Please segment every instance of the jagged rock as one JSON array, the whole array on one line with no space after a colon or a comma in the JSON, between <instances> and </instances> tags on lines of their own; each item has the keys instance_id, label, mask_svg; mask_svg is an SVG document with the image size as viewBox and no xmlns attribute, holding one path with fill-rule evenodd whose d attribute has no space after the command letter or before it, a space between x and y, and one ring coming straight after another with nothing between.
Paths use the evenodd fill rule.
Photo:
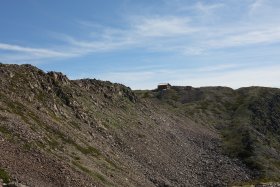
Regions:
<instances>
[{"instance_id":1,"label":"jagged rock","mask_svg":"<svg viewBox=\"0 0 280 187\"><path fill-rule=\"evenodd\" d=\"M59 72L58 72L50 71L52 72L48 72L48 75L54 79L54 81L59 82L64 85L69 85L69 80L66 76Z\"/></svg>"}]
</instances>

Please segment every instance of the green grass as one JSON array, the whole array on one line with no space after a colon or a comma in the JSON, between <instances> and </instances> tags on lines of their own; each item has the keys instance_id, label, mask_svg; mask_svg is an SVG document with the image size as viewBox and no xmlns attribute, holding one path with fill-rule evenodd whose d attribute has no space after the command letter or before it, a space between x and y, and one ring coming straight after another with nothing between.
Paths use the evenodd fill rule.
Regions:
<instances>
[{"instance_id":1,"label":"green grass","mask_svg":"<svg viewBox=\"0 0 280 187\"><path fill-rule=\"evenodd\" d=\"M8 119L8 117L4 116L1 115L0 118L1 121L7 121ZM2 110L1 107L0 110Z\"/></svg>"},{"instance_id":2,"label":"green grass","mask_svg":"<svg viewBox=\"0 0 280 187\"><path fill-rule=\"evenodd\" d=\"M33 149L33 147L32 143L27 143L23 144L23 149L27 150L28 151Z\"/></svg>"},{"instance_id":3,"label":"green grass","mask_svg":"<svg viewBox=\"0 0 280 187\"><path fill-rule=\"evenodd\" d=\"M22 119L24 121L27 123L29 122L27 117L26 116L24 112L26 111L26 107L22 104L16 101L13 101L9 99L9 98L2 94L1 93L1 97L3 97L3 101L6 105L8 107L7 111L8 111L15 114L19 115Z\"/></svg>"},{"instance_id":4,"label":"green grass","mask_svg":"<svg viewBox=\"0 0 280 187\"><path fill-rule=\"evenodd\" d=\"M4 169L0 168L0 177L3 181L4 183L8 183L10 180L10 176L9 175Z\"/></svg>"},{"instance_id":5,"label":"green grass","mask_svg":"<svg viewBox=\"0 0 280 187\"><path fill-rule=\"evenodd\" d=\"M102 182L103 183L108 184L106 185L111 185L106 179L104 176L97 172L92 171L84 166L80 163L76 161L72 161L73 165L74 165L84 172L88 174L93 177L93 178L98 180Z\"/></svg>"},{"instance_id":6,"label":"green grass","mask_svg":"<svg viewBox=\"0 0 280 187\"><path fill-rule=\"evenodd\" d=\"M49 137L49 139L46 139L47 144L48 144L51 149L55 149L59 146L59 142L54 139Z\"/></svg>"},{"instance_id":7,"label":"green grass","mask_svg":"<svg viewBox=\"0 0 280 187\"><path fill-rule=\"evenodd\" d=\"M118 166L112 161L105 157L104 156L104 160L108 163L110 164L108 165L112 166L109 168L122 169Z\"/></svg>"},{"instance_id":8,"label":"green grass","mask_svg":"<svg viewBox=\"0 0 280 187\"><path fill-rule=\"evenodd\" d=\"M72 144L82 153L88 155L86 154L90 154L94 156L98 156L100 155L100 151L95 148L91 146L83 147L75 143Z\"/></svg>"},{"instance_id":9,"label":"green grass","mask_svg":"<svg viewBox=\"0 0 280 187\"><path fill-rule=\"evenodd\" d=\"M75 155L71 157L75 158L74 159L78 161L82 159L78 156Z\"/></svg>"},{"instance_id":10,"label":"green grass","mask_svg":"<svg viewBox=\"0 0 280 187\"><path fill-rule=\"evenodd\" d=\"M15 142L17 139L18 138L16 134L11 131L6 127L4 126L0 126L0 133L2 133L5 138L9 141L11 142Z\"/></svg>"},{"instance_id":11,"label":"green grass","mask_svg":"<svg viewBox=\"0 0 280 187\"><path fill-rule=\"evenodd\" d=\"M52 134L54 136L60 139L65 143L69 144L73 146L82 153L87 155L89 154L93 156L97 156L101 155L100 151L97 149L91 146L87 146L85 147L78 144L71 138L65 135L65 134L58 130L51 127L46 126L46 130ZM54 148L58 146L60 144L52 137L50 137L52 141L48 141L50 146Z\"/></svg>"},{"instance_id":12,"label":"green grass","mask_svg":"<svg viewBox=\"0 0 280 187\"><path fill-rule=\"evenodd\" d=\"M169 90L165 92L151 92L154 96L152 99L158 98L161 107L176 115L182 114L203 125L215 127L222 135L224 153L231 157L239 159L254 171L257 171L259 179L266 179L274 181L280 178L279 170L280 171L279 161L280 148L280 90L255 87L236 90L235 91L227 88L220 88L215 87L211 88L201 88L189 91L179 88ZM270 154L266 159L265 155L270 151L275 152L274 156ZM185 98L189 99L187 103L179 102Z\"/></svg>"},{"instance_id":13,"label":"green grass","mask_svg":"<svg viewBox=\"0 0 280 187\"><path fill-rule=\"evenodd\" d=\"M69 121L71 122L69 124L76 129L81 130L81 128L79 124L73 121Z\"/></svg>"},{"instance_id":14,"label":"green grass","mask_svg":"<svg viewBox=\"0 0 280 187\"><path fill-rule=\"evenodd\" d=\"M7 134L11 134L12 133L8 130L9 129L4 126L0 126L0 132L7 135Z\"/></svg>"}]
</instances>

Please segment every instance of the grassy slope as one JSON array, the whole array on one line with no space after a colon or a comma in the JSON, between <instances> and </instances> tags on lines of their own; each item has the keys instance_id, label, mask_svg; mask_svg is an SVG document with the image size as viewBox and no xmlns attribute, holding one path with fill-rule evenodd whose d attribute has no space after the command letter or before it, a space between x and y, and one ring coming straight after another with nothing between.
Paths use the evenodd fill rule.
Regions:
<instances>
[{"instance_id":1,"label":"grassy slope","mask_svg":"<svg viewBox=\"0 0 280 187\"><path fill-rule=\"evenodd\" d=\"M263 162L255 161L255 155L263 155L265 147L272 152L270 147L255 140L260 130L252 130L252 121L259 122L259 126L268 122L261 119L251 119L251 113L259 110L250 105L254 97L258 98L259 91L253 94L246 90L234 91L228 88L206 88L196 89L177 87L163 94L149 91L137 93L147 99L137 99L130 89L122 85L93 80L86 80L70 81L62 75L51 73L47 74L31 66L0 65L1 78L0 107L0 138L4 139L0 152L0 161L6 171L12 176L20 177L25 176L24 181L37 186L43 186L39 182L51 183L57 186L61 186L71 177L74 181L69 181L68 186L89 186L93 184L109 186L148 186L170 184L174 186L182 184L196 186L200 185L207 186L217 184L228 184L239 180L244 181L248 180L247 169L220 153L219 143L220 139L212 128L218 128L224 137L224 146L226 151L230 156L242 158L244 162L260 171L262 166L262 176L277 177L277 168L275 163L270 173L266 173L268 164ZM4 154L8 150L12 153L20 153L18 165L13 164L14 156ZM271 139L270 145L275 147L274 155L276 160L278 140ZM277 125L273 117L270 122ZM275 110L278 106L273 106L271 110ZM260 167L257 163L263 163ZM269 137L267 132L264 136ZM269 164L274 162L268 160ZM250 148L248 153L245 151Z\"/></svg>"},{"instance_id":2,"label":"grassy slope","mask_svg":"<svg viewBox=\"0 0 280 187\"><path fill-rule=\"evenodd\" d=\"M223 138L223 146L225 153L232 157L236 157L240 159L255 172L257 179L262 181L271 180L280 181L280 93L279 89L255 87L243 88L237 90L233 90L229 88L221 87L207 87L201 88L179 87L173 87L172 89L163 92L139 91L137 92L140 97L151 99L161 104L177 115L185 115L196 121L208 126L218 129Z\"/></svg>"},{"instance_id":3,"label":"grassy slope","mask_svg":"<svg viewBox=\"0 0 280 187\"><path fill-rule=\"evenodd\" d=\"M129 169L128 162L124 164L124 160L118 157L121 153L117 150L114 152L117 156L111 153L115 148L109 146L112 142L112 137L115 131L108 132L108 128L114 129L119 124L123 124L124 120L117 118L114 112L116 105L112 102L113 96L115 102L121 105L125 106L123 110L117 111L120 113L125 113L125 108L133 105L132 100L133 95L127 95L128 89L124 86L93 80L87 80L71 82L65 77L55 78L53 74L46 74L37 68L29 66L3 65L0 64L1 69L0 114L0 137L7 145L12 144L10 154L14 152L22 153L22 156L18 155L19 159L22 164L13 163L13 155L6 155L7 149L1 142L1 165L15 177L23 178L24 182L37 186L51 185L58 186L90 186L94 185L103 186L119 186L138 185L142 183L148 186L152 184L135 171ZM32 159L35 151L37 159L32 165L35 167L35 174L30 165L25 165L27 161ZM58 170L65 170L68 172L63 172L55 170L50 171L52 167L62 167L66 167ZM8 180L7 176L1 168L0 178ZM71 182L67 183L68 178L73 178ZM106 150L103 146L108 146ZM124 175L127 180L123 179Z\"/></svg>"}]
</instances>

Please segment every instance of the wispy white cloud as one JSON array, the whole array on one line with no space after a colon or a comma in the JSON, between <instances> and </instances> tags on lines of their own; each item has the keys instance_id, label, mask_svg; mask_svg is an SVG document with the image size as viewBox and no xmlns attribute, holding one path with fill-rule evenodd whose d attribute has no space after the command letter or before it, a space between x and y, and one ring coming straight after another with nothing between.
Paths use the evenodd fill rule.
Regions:
<instances>
[{"instance_id":1,"label":"wispy white cloud","mask_svg":"<svg viewBox=\"0 0 280 187\"><path fill-rule=\"evenodd\" d=\"M223 38L218 38L214 40L210 40L206 42L209 48L223 48L240 46L256 44L267 43L276 43L280 42L280 27L274 27L272 28L268 28L260 30L251 31L240 33L238 33L227 36L221 37Z\"/></svg>"},{"instance_id":2,"label":"wispy white cloud","mask_svg":"<svg viewBox=\"0 0 280 187\"><path fill-rule=\"evenodd\" d=\"M193 4L185 1L186 0L164 0L165 4L169 7L176 10L176 11L183 12L195 11L200 14L210 14L214 11L218 9L223 7L225 5L222 3L208 3L205 1L197 1Z\"/></svg>"},{"instance_id":3,"label":"wispy white cloud","mask_svg":"<svg viewBox=\"0 0 280 187\"><path fill-rule=\"evenodd\" d=\"M45 62L45 61L62 59L76 57L81 55L82 54L80 50L79 49L75 49L64 46L52 48L37 48L18 45L8 44L4 43L0 43L0 51L1 56L0 61L6 63L18 63L20 64L25 63L40 64Z\"/></svg>"},{"instance_id":4,"label":"wispy white cloud","mask_svg":"<svg viewBox=\"0 0 280 187\"><path fill-rule=\"evenodd\" d=\"M124 29L104 28L100 35L99 39L77 39L70 36L58 34L61 39L68 43L79 51L83 51L82 55L94 52L102 52L111 51L129 48L134 47L140 47L149 49L154 50L164 50L171 49L172 47L176 48L176 45L168 46L168 42L175 42L180 37L187 37L199 31L199 28L194 27L189 25L190 19L187 17L138 17L130 21L128 28Z\"/></svg>"},{"instance_id":5,"label":"wispy white cloud","mask_svg":"<svg viewBox=\"0 0 280 187\"><path fill-rule=\"evenodd\" d=\"M249 12L250 14L255 13L258 9L262 8L263 4L264 6L265 0L255 0L251 3L253 4L250 4L249 9L250 7Z\"/></svg>"},{"instance_id":6,"label":"wispy white cloud","mask_svg":"<svg viewBox=\"0 0 280 187\"><path fill-rule=\"evenodd\" d=\"M137 34L137 36L146 37L166 37L179 36L186 35L192 33L193 33L198 30L197 29L193 27L189 26L190 19L186 17L166 17L162 18L158 17L159 18L146 18L142 19L132 27L132 33Z\"/></svg>"},{"instance_id":7,"label":"wispy white cloud","mask_svg":"<svg viewBox=\"0 0 280 187\"><path fill-rule=\"evenodd\" d=\"M13 45L4 43L0 43L0 48L1 50L10 51L20 52L27 53L31 54L35 56L48 57L59 57L68 56L69 54L62 52L60 52L48 49L36 48L25 47L17 45Z\"/></svg>"},{"instance_id":8,"label":"wispy white cloud","mask_svg":"<svg viewBox=\"0 0 280 187\"><path fill-rule=\"evenodd\" d=\"M207 66L199 68L198 68L194 71L201 72L215 72L228 70L232 70L234 68L238 68L242 67L241 65L237 64L221 64L223 65Z\"/></svg>"},{"instance_id":9,"label":"wispy white cloud","mask_svg":"<svg viewBox=\"0 0 280 187\"><path fill-rule=\"evenodd\" d=\"M9 51L6 60L10 54L13 60L11 52L17 53L18 56L28 57L28 59L39 59L43 60L49 58L68 58L82 56L93 53L114 51L135 48L143 48L151 51L170 52L177 54L192 55L202 55L213 49L217 50L234 47L242 47L252 45L259 45L280 42L280 28L275 20L268 23L250 24L246 18L241 17L238 23L227 24L218 22L211 26L204 25L197 20L193 20L191 15L154 15L130 16L126 25L118 28L114 28L98 24L94 22L80 20L76 21L80 27L86 28L88 34L81 38L59 33L57 37L65 43L58 46L46 48L36 48L4 43L0 43L0 51ZM191 9L204 14L209 17L214 16L224 16L215 11L223 9L230 5L219 3L205 3L202 1L186 6L183 0L175 0L182 7ZM257 11L264 6L272 6L273 3L267 4L267 2L273 0L255 0L244 2L249 2L248 15L253 11Z\"/></svg>"},{"instance_id":10,"label":"wispy white cloud","mask_svg":"<svg viewBox=\"0 0 280 187\"><path fill-rule=\"evenodd\" d=\"M190 16L142 16L130 19L129 26L125 29L112 29L110 28L104 29L100 35L103 40L99 41L81 41L75 40L72 44L87 48L90 51L96 52L97 51L127 49L125 48L139 47L154 51L170 52L188 55L202 55L206 52L212 49L222 49L234 47L242 47L252 45L260 45L280 42L280 28L276 26L274 21L256 24L255 22L251 23L245 19L231 25L218 24L210 26L199 25L199 23L195 23ZM216 9L225 7L225 4L207 4L199 2L187 8L194 8L198 11L208 12L212 11L214 14ZM251 6L256 8L265 5L265 1L256 0ZM251 12L252 7L249 7L248 14Z\"/></svg>"},{"instance_id":11,"label":"wispy white cloud","mask_svg":"<svg viewBox=\"0 0 280 187\"><path fill-rule=\"evenodd\" d=\"M203 13L207 14L211 13L216 10L216 9L221 8L225 5L221 3L211 4L207 4L203 3L200 1L196 3L193 7L195 9Z\"/></svg>"},{"instance_id":12,"label":"wispy white cloud","mask_svg":"<svg viewBox=\"0 0 280 187\"><path fill-rule=\"evenodd\" d=\"M210 74L202 75L198 77L194 77L184 78L184 83L190 83L195 86L199 87L200 86L211 86L215 85L224 86L229 86L233 88L237 88L251 86L263 86L276 87L280 87L280 83L274 80L279 80L280 76L279 72L280 68L279 64L274 66L270 66L252 67L232 70L232 71L214 73ZM183 82L182 81L182 79L178 77L178 81L174 81L175 84Z\"/></svg>"}]
</instances>

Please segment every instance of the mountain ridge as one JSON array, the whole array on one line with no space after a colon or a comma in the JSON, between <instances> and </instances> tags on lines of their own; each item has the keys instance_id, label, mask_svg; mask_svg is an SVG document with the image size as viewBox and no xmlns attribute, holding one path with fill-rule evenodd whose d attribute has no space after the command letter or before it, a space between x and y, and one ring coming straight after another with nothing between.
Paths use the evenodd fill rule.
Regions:
<instances>
[{"instance_id":1,"label":"mountain ridge","mask_svg":"<svg viewBox=\"0 0 280 187\"><path fill-rule=\"evenodd\" d=\"M133 91L124 85L91 79L71 80L61 73L55 72L46 73L31 65L10 65L0 64L1 89L0 96L0 114L1 122L0 126L1 148L0 167L10 175L10 179L16 179L29 186L181 186L223 186L249 182L258 178L261 174L257 168L248 167L249 162L242 160L239 155L233 155L230 151L237 152L230 146L225 146L225 138L231 143L232 139L227 133L220 130L223 126L216 124L227 119L228 114L223 114L220 120L216 115L205 112L213 108L206 102L215 101L211 97L233 100L232 97L224 97L224 89L220 92L210 94L211 88L188 88L192 90L184 93L175 87L164 93L153 91ZM226 101L220 100L226 111L237 106L230 105L226 106ZM275 180L280 176L268 175L271 179ZM278 145L278 140L273 139L272 145ZM230 90L225 88L227 94L233 94ZM256 118L255 122L263 123L262 120ZM276 148L275 154L276 158L279 153ZM257 105L252 108L257 112ZM199 105L200 109L192 108ZM210 98L205 98L206 92ZM31 168L30 161L34 162ZM273 107L278 109L278 105ZM17 154L21 155L18 159ZM221 110L217 112L225 112Z\"/></svg>"}]
</instances>

